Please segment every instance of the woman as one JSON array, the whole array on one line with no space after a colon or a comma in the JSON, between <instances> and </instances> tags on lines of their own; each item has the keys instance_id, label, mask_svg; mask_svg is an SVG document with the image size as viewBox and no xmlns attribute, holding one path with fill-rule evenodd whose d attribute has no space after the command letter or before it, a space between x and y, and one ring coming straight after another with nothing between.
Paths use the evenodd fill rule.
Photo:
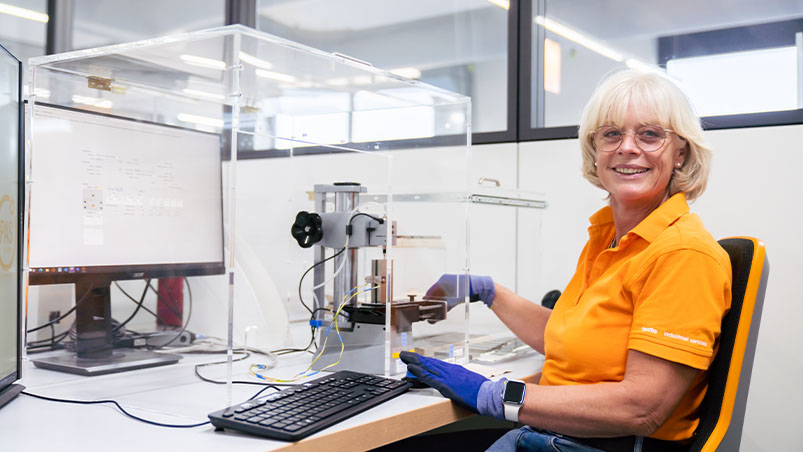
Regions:
<instances>
[{"instance_id":1,"label":"woman","mask_svg":"<svg viewBox=\"0 0 803 452\"><path fill-rule=\"evenodd\" d=\"M495 382L456 366L410 353L402 354L410 373L452 399L483 414L520 421L528 426L505 434L488 450L592 450L684 450L697 427L699 406L707 388L707 370L716 352L721 320L730 305L731 270L728 256L703 226L698 216L689 212L687 201L697 198L705 188L710 160L700 123L685 96L665 75L627 71L615 73L600 84L585 109L580 126L584 176L593 184L607 191L609 204L590 217L589 239L579 258L577 270L552 311L525 300L486 277L470 276L470 287L516 335L546 357L538 384L519 385L502 380ZM523 405L514 404L518 392L523 392ZM436 284L431 295L443 289ZM502 394L514 400L502 401Z\"/></svg>"}]
</instances>

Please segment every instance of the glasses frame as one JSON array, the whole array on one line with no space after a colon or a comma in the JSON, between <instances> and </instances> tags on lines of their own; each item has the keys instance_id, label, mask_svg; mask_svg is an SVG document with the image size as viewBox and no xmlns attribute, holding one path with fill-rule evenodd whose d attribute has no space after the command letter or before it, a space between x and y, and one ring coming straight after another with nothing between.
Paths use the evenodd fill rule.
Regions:
<instances>
[{"instance_id":1,"label":"glasses frame","mask_svg":"<svg viewBox=\"0 0 803 452\"><path fill-rule=\"evenodd\" d=\"M641 151L650 153L658 151L664 147L670 134L675 134L681 139L685 141L685 139L672 130L655 125L646 125L639 128L638 130L650 127L655 127L661 129L667 134L660 146L652 150L647 150L642 147L636 137L637 130L625 131L614 126L608 125L603 125L590 132L589 133L594 149L604 153L616 152L621 146L624 141L627 134L633 134L633 142ZM617 129L622 135L618 145L613 150L603 150L598 148L595 137L601 129L610 127Z\"/></svg>"}]
</instances>

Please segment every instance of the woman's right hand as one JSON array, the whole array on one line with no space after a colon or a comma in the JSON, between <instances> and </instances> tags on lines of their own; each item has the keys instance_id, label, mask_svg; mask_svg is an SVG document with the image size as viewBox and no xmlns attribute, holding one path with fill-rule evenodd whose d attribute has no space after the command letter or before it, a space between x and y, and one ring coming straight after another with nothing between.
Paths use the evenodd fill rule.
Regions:
<instances>
[{"instance_id":1,"label":"woman's right hand","mask_svg":"<svg viewBox=\"0 0 803 452\"><path fill-rule=\"evenodd\" d=\"M470 301L482 301L486 306L491 307L495 297L495 285L491 276L472 275L458 274L444 274L427 291L423 298L445 301L447 302L447 309L451 309L458 304L464 301L467 294Z\"/></svg>"}]
</instances>

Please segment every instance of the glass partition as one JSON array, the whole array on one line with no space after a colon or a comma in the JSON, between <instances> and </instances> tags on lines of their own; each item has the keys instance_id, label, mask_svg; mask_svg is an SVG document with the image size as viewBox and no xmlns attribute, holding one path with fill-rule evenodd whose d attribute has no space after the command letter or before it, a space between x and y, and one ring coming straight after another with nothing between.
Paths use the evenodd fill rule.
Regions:
<instances>
[{"instance_id":1,"label":"glass partition","mask_svg":"<svg viewBox=\"0 0 803 452\"><path fill-rule=\"evenodd\" d=\"M505 1L469 0L441 2L397 0L380 2L345 2L322 0L298 2L259 0L257 4L257 28L324 50L349 55L408 78L414 79L471 97L474 105L472 123L473 133L496 132L508 130L508 13L509 3ZM355 96L354 103L366 101ZM452 123L465 121L455 117Z\"/></svg>"},{"instance_id":2,"label":"glass partition","mask_svg":"<svg viewBox=\"0 0 803 452\"><path fill-rule=\"evenodd\" d=\"M80 246L99 253L99 262L60 264L64 256L43 263L41 245L32 246L27 261L28 282L39 291L51 283L73 283L75 304L85 304L79 286L94 297L94 287L84 280L110 289L96 297L108 301L116 322L137 309L122 291L158 309L161 298L147 288L148 280L181 279L175 291L185 298L177 329L222 339L233 352L246 348L279 356L276 370L252 361L232 363L227 378L293 382L322 370L344 369L396 376L405 370L397 355L402 350L421 350L417 340L441 332L451 334L444 357L462 363L467 359L468 311L441 298L426 297L427 289L444 274L464 275L470 272L468 253L469 199L467 195L471 107L467 97L409 79L344 56L321 51L238 25L39 58L31 60L28 188L35 200L48 197L42 178L66 177L47 164L60 142L75 152L58 157L79 170L63 186L75 211L74 230ZM60 206L35 201L27 207L30 242L40 244ZM417 192L464 193L455 200L408 203L394 196ZM396 151L395 142L417 138L450 146L432 158L432 148ZM131 240L114 242L123 215L132 215ZM448 298L467 299L467 285ZM109 252L116 244L124 248L120 255ZM210 251L199 257L188 252ZM217 155L217 163L204 156Z\"/></svg>"}]
</instances>

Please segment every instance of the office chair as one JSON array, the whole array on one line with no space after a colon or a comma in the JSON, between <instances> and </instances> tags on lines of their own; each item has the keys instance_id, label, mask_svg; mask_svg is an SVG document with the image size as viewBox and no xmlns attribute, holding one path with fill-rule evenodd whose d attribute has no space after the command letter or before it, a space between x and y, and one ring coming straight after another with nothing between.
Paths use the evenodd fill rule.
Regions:
<instances>
[{"instance_id":1,"label":"office chair","mask_svg":"<svg viewBox=\"0 0 803 452\"><path fill-rule=\"evenodd\" d=\"M561 294L561 290L551 290L544 295L541 301L541 305L550 309L553 309L555 305Z\"/></svg>"},{"instance_id":2,"label":"office chair","mask_svg":"<svg viewBox=\"0 0 803 452\"><path fill-rule=\"evenodd\" d=\"M763 242L754 238L740 237L723 239L718 242L730 256L732 268L732 296L731 309L723 319L718 352L710 368L708 389L701 406L700 421L689 449L690 452L738 451L740 446L745 410L751 375L769 268Z\"/></svg>"}]
</instances>

